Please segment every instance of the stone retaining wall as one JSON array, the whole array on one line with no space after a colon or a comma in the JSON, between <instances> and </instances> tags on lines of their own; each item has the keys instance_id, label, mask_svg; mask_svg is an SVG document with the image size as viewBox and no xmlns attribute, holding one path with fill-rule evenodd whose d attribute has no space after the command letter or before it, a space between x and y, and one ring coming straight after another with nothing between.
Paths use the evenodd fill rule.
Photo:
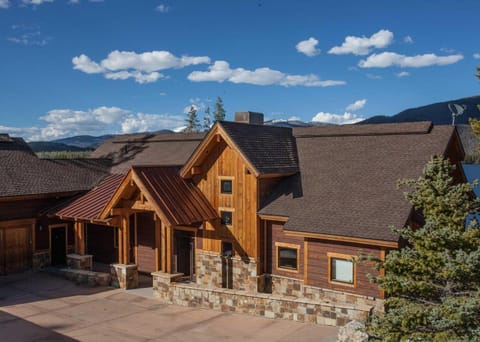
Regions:
<instances>
[{"instance_id":1,"label":"stone retaining wall","mask_svg":"<svg viewBox=\"0 0 480 342\"><path fill-rule=\"evenodd\" d=\"M93 256L91 255L67 254L67 266L72 269L85 270L92 270L93 266Z\"/></svg>"},{"instance_id":2,"label":"stone retaining wall","mask_svg":"<svg viewBox=\"0 0 480 342\"><path fill-rule=\"evenodd\" d=\"M43 251L37 251L33 253L33 265L32 265L34 270L39 270L50 266L51 265L50 252L47 250Z\"/></svg>"},{"instance_id":3,"label":"stone retaining wall","mask_svg":"<svg viewBox=\"0 0 480 342\"><path fill-rule=\"evenodd\" d=\"M335 302L321 301L261 293L253 293L246 291L217 288L208 288L193 284L179 283L175 282L177 275L166 274L161 272L154 272L153 277L153 291L155 297L167 303L186 306L206 308L226 312L235 312L270 318L275 318L314 323L323 325L342 326L352 320L364 321L372 309L372 306Z\"/></svg>"}]
</instances>

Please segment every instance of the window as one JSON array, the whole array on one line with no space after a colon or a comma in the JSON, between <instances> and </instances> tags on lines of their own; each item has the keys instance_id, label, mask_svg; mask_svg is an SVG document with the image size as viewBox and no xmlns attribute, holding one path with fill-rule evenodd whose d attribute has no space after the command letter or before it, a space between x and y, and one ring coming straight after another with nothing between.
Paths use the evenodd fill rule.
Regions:
<instances>
[{"instance_id":1,"label":"window","mask_svg":"<svg viewBox=\"0 0 480 342\"><path fill-rule=\"evenodd\" d=\"M233 246L231 242L222 241L222 256L227 257L229 257L233 256Z\"/></svg>"},{"instance_id":2,"label":"window","mask_svg":"<svg viewBox=\"0 0 480 342\"><path fill-rule=\"evenodd\" d=\"M221 193L224 194L232 194L233 190L232 180L221 179Z\"/></svg>"},{"instance_id":3,"label":"window","mask_svg":"<svg viewBox=\"0 0 480 342\"><path fill-rule=\"evenodd\" d=\"M352 256L347 255L329 254L329 277L330 282L341 283L347 285L355 285L355 264Z\"/></svg>"},{"instance_id":4,"label":"window","mask_svg":"<svg viewBox=\"0 0 480 342\"><path fill-rule=\"evenodd\" d=\"M276 242L277 252L277 269L292 271L298 271L299 251L300 246Z\"/></svg>"},{"instance_id":5,"label":"window","mask_svg":"<svg viewBox=\"0 0 480 342\"><path fill-rule=\"evenodd\" d=\"M224 225L231 226L232 224L232 212L230 211L222 211L224 210L220 211L221 223Z\"/></svg>"}]
</instances>

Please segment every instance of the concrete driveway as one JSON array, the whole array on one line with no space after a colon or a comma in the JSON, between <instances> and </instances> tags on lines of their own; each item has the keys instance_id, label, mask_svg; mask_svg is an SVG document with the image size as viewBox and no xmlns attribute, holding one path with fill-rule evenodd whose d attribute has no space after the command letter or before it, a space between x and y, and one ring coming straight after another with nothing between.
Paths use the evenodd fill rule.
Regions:
<instances>
[{"instance_id":1,"label":"concrete driveway","mask_svg":"<svg viewBox=\"0 0 480 342\"><path fill-rule=\"evenodd\" d=\"M130 293L124 290L101 287L92 288L76 285L63 279L42 273L29 272L16 275L0 276L0 341L117 341L254 341L336 341L337 328L319 326L289 321L271 320L264 318L170 305L164 304L154 299Z\"/></svg>"}]
</instances>

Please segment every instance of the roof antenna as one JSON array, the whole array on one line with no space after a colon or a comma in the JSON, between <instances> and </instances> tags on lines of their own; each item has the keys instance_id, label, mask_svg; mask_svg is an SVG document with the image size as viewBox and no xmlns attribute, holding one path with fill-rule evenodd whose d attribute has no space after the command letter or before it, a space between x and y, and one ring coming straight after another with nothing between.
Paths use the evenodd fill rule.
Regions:
<instances>
[{"instance_id":1,"label":"roof antenna","mask_svg":"<svg viewBox=\"0 0 480 342\"><path fill-rule=\"evenodd\" d=\"M452 115L452 125L455 125L455 118L458 116L462 115L465 111L467 107L466 105L462 105L450 103L449 102L448 107Z\"/></svg>"}]
</instances>

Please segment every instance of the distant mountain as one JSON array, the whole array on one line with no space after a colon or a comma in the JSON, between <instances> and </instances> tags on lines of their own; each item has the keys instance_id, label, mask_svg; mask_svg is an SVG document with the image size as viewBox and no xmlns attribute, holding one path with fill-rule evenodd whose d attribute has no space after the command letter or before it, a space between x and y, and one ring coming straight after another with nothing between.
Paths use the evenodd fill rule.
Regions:
<instances>
[{"instance_id":1,"label":"distant mountain","mask_svg":"<svg viewBox=\"0 0 480 342\"><path fill-rule=\"evenodd\" d=\"M473 96L465 98L432 104L420 107L407 109L393 116L377 116L371 117L359 123L360 124L383 123L408 122L417 121L431 121L435 124L452 124L452 116L448 106L449 103L462 105L466 105L466 110L463 115L456 117L455 122L457 124L468 124L468 117L480 118L480 96Z\"/></svg>"},{"instance_id":2,"label":"distant mountain","mask_svg":"<svg viewBox=\"0 0 480 342\"><path fill-rule=\"evenodd\" d=\"M264 122L265 125L281 127L297 128L306 127L314 127L332 125L334 125L330 123L316 122L305 122L298 120L273 119L275 120L269 120Z\"/></svg>"},{"instance_id":3,"label":"distant mountain","mask_svg":"<svg viewBox=\"0 0 480 342\"><path fill-rule=\"evenodd\" d=\"M45 142L39 141L41 142L29 142L28 144L33 151L36 152L52 152L63 151L78 152L92 150L89 148L85 148L76 146L68 145L62 143L50 142Z\"/></svg>"},{"instance_id":4,"label":"distant mountain","mask_svg":"<svg viewBox=\"0 0 480 342\"><path fill-rule=\"evenodd\" d=\"M74 146L82 148L94 149L105 141L114 137L116 135L103 135L98 137L87 135L83 135L71 137L64 138L51 141L51 142L55 143L66 144L64 145Z\"/></svg>"}]
</instances>

